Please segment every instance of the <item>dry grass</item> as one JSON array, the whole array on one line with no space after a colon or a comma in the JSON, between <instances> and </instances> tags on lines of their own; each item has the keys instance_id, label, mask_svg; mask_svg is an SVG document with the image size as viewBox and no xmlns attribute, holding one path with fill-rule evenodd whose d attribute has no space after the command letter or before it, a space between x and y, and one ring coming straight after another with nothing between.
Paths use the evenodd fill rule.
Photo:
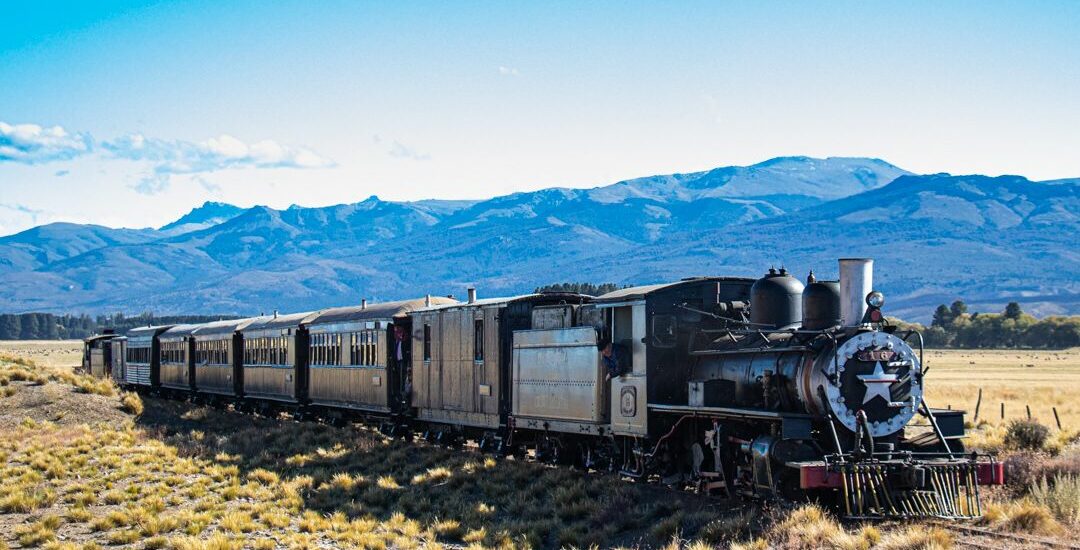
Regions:
<instances>
[{"instance_id":1,"label":"dry grass","mask_svg":"<svg viewBox=\"0 0 1080 550\"><path fill-rule=\"evenodd\" d=\"M141 415L144 410L144 405L139 395L135 393L125 392L121 399L121 406L124 411L137 416Z\"/></svg>"},{"instance_id":2,"label":"dry grass","mask_svg":"<svg viewBox=\"0 0 1080 550\"><path fill-rule=\"evenodd\" d=\"M407 548L451 546L533 548L610 546L686 548L700 550L711 547L772 548L948 548L952 542L946 533L928 528L844 527L818 507L806 507L778 516L762 531L763 517L754 512L726 513L702 499L645 485L629 484L608 476L584 476L571 470L392 440L364 427L342 428L241 415L155 399L139 400L142 409L122 402L128 396L102 390L83 395L71 393L77 387L95 388L72 373L21 359L0 361L0 387L16 387L15 401L25 392L40 392L45 401L86 403L97 399L130 412L103 423L81 420L78 413L56 422L37 417L0 426L0 547L27 544L61 548L130 543L138 548L206 549L251 548ZM994 528L1061 533L1060 510L1068 510L1066 486L1054 483L1017 502L997 505ZM1054 459L1052 472L1071 472L1071 453Z\"/></svg>"},{"instance_id":3,"label":"dry grass","mask_svg":"<svg viewBox=\"0 0 1080 550\"><path fill-rule=\"evenodd\" d=\"M926 383L926 397L931 406L943 408L947 406L968 411L969 416L974 414L979 388L984 391L979 417L996 425L1015 419L1027 419L1026 406L1030 406L1033 417L1048 425L1054 425L1053 408L1057 408L1064 429L1080 430L1080 348L1058 351L996 350L926 350L925 365L930 367ZM1000 415L1000 403L1005 403L1006 412L1004 420Z\"/></svg>"},{"instance_id":4,"label":"dry grass","mask_svg":"<svg viewBox=\"0 0 1080 550\"><path fill-rule=\"evenodd\" d=\"M30 419L0 426L0 535L5 544L23 546L17 537L38 545L57 540L75 544L128 545L150 548L223 548L243 546L306 548L335 547L394 548L436 547L445 543L490 547L555 547L567 542L581 547L622 541L648 546L662 543L650 535L650 526L663 521L690 535L718 514L681 511L704 508L709 502L675 493L658 500L655 487L629 485L611 477L585 477L570 470L387 439L368 427L337 427L248 416L210 409L192 409L186 404L146 398L142 409L121 402L130 395L73 394L81 377L20 359L0 361L0 373L22 393L39 380L47 387L68 388L57 393L57 401L72 407L89 399L107 399L109 407L142 413L137 417L122 415L105 423L79 423L77 413L63 423ZM679 523L684 516L696 518L693 523ZM559 517L568 508L574 514Z\"/></svg>"}]
</instances>

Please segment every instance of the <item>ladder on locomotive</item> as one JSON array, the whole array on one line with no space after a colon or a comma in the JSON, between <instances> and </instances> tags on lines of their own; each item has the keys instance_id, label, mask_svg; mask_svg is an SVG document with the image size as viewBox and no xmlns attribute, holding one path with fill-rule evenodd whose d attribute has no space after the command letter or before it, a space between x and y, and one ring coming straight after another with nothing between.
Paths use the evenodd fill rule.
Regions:
<instances>
[{"instance_id":1,"label":"ladder on locomotive","mask_svg":"<svg viewBox=\"0 0 1080 550\"><path fill-rule=\"evenodd\" d=\"M699 476L698 493L710 496L718 496L726 499L731 497L729 486L727 482L720 451L721 445L721 431L714 421L714 429L706 431L706 445L713 451L713 462L715 471L700 471L700 461L695 461L699 465L697 475Z\"/></svg>"}]
</instances>

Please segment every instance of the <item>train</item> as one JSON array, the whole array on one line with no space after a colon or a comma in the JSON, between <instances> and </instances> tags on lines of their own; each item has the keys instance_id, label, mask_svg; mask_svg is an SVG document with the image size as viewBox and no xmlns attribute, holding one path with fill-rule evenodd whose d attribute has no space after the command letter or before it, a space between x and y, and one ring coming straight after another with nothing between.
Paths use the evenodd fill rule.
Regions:
<instances>
[{"instance_id":1,"label":"train","mask_svg":"<svg viewBox=\"0 0 1080 550\"><path fill-rule=\"evenodd\" d=\"M1003 466L992 456L964 450L964 411L932 408L926 401L922 335L896 327L883 315L884 294L873 288L873 259L840 258L838 281L817 280L811 271L805 283L782 268L757 278L709 276L620 289L598 296L556 291L480 299L472 287L463 301L428 294L414 299L221 321L196 325L150 326L87 338L84 348L84 369L128 389L269 414L289 412L301 419L376 422L388 435L423 438L446 445L474 444L480 451L521 457L695 490L713 497L828 501L845 517L861 519L913 517L972 518L983 514L979 486L1003 484Z\"/></svg>"}]
</instances>

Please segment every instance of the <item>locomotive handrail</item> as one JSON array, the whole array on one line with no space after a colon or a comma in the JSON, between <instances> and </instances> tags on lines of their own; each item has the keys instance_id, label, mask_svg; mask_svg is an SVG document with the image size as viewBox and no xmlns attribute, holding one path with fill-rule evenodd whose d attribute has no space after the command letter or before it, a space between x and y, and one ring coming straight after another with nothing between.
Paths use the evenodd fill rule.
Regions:
<instances>
[{"instance_id":1,"label":"locomotive handrail","mask_svg":"<svg viewBox=\"0 0 1080 550\"><path fill-rule=\"evenodd\" d=\"M773 348L763 347L757 347L755 348L742 348L735 350L699 350L688 352L692 356L734 355L747 353L773 351ZM785 347L781 349L775 350L779 352L788 352L811 351L811 348L804 346L797 346L795 347Z\"/></svg>"},{"instance_id":2,"label":"locomotive handrail","mask_svg":"<svg viewBox=\"0 0 1080 550\"><path fill-rule=\"evenodd\" d=\"M944 446L950 458L952 458L953 454L946 438L940 428L930 408L924 399L920 402L926 416L927 416L931 423L934 431Z\"/></svg>"},{"instance_id":3,"label":"locomotive handrail","mask_svg":"<svg viewBox=\"0 0 1080 550\"><path fill-rule=\"evenodd\" d=\"M900 338L905 342L907 342L909 337L914 334L914 335L918 336L919 358L920 366L923 367L920 373L920 379L928 369L924 362L924 341L922 333L913 329L902 331L905 334Z\"/></svg>"}]
</instances>

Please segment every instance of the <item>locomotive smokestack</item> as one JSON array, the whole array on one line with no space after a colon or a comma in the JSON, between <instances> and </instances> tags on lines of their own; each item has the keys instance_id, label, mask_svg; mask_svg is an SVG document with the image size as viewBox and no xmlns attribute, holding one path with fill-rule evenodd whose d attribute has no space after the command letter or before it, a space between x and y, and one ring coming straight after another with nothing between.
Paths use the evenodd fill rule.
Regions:
<instances>
[{"instance_id":1,"label":"locomotive smokestack","mask_svg":"<svg viewBox=\"0 0 1080 550\"><path fill-rule=\"evenodd\" d=\"M467 289L468 303L475 303L477 298L476 290L474 287L470 287Z\"/></svg>"},{"instance_id":2,"label":"locomotive smokestack","mask_svg":"<svg viewBox=\"0 0 1080 550\"><path fill-rule=\"evenodd\" d=\"M873 289L873 260L868 258L846 258L839 261L841 304L841 324L846 327L852 327L860 325L867 309L866 297Z\"/></svg>"}]
</instances>

